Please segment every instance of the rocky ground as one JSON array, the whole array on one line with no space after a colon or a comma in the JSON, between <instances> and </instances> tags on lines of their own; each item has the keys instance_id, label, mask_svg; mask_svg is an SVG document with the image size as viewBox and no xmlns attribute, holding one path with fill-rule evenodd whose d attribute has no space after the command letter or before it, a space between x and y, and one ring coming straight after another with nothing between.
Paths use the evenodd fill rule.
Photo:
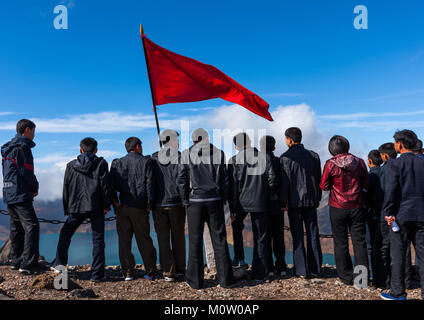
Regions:
<instances>
[{"instance_id":1,"label":"rocky ground","mask_svg":"<svg viewBox=\"0 0 424 320\"><path fill-rule=\"evenodd\" d=\"M340 283L337 279L334 268L327 265L321 278L309 279L303 279L290 276L272 278L263 282L249 281L248 272L240 270L236 271L236 275L241 277L234 288L225 289L218 286L213 274L207 272L206 289L196 290L188 287L183 279L173 283L166 282L162 279L157 279L153 281L142 279L144 272L142 266L137 266L135 281L123 281L122 276L117 266L107 267L107 278L105 282L95 283L90 280L89 266L80 266L70 267L69 276L69 290L54 290L53 283L55 275L50 271L35 275L25 276L16 271L12 271L9 266L3 264L0 268L0 299L35 300L87 299L140 300L160 300L164 299L175 300L379 300L381 290L376 288L358 289ZM420 299L420 293L419 288L408 291L408 299Z\"/></svg>"}]
</instances>

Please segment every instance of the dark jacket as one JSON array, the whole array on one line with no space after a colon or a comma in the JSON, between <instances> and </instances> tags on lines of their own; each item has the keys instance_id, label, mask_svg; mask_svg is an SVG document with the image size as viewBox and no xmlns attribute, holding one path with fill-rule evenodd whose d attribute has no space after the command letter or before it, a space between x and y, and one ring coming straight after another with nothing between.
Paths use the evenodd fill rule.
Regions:
<instances>
[{"instance_id":1,"label":"dark jacket","mask_svg":"<svg viewBox=\"0 0 424 320\"><path fill-rule=\"evenodd\" d=\"M347 210L361 208L366 204L366 196L364 189L369 189L368 174L365 163L363 160L349 153L345 153L334 156L325 163L320 186L322 190L330 190L329 200L328 204L333 207Z\"/></svg>"},{"instance_id":2,"label":"dark jacket","mask_svg":"<svg viewBox=\"0 0 424 320\"><path fill-rule=\"evenodd\" d=\"M119 159L112 160L110 173L112 184L112 188L115 198L117 193L119 193L119 202L124 205L135 208L147 208L148 203L153 204L153 183L152 159L135 152L129 152L127 155Z\"/></svg>"},{"instance_id":3,"label":"dark jacket","mask_svg":"<svg viewBox=\"0 0 424 320\"><path fill-rule=\"evenodd\" d=\"M65 171L63 191L63 204L65 215L72 213L88 213L103 214L103 210L110 208L112 196L107 162L102 158L97 157L94 153L85 153L80 155L75 159L68 163Z\"/></svg>"},{"instance_id":4,"label":"dark jacket","mask_svg":"<svg viewBox=\"0 0 424 320\"><path fill-rule=\"evenodd\" d=\"M280 157L281 169L281 189L281 206L285 207L287 203L289 208L308 207L318 207L322 196L322 192L319 186L321 178L321 165L319 155L312 151L305 149L302 143L291 147Z\"/></svg>"},{"instance_id":5,"label":"dark jacket","mask_svg":"<svg viewBox=\"0 0 424 320\"><path fill-rule=\"evenodd\" d=\"M170 148L163 148L158 152L154 153L152 156L153 163L154 189L154 193L155 205L164 206L181 205L182 203L178 189L177 181L179 162L180 164L181 153L177 150Z\"/></svg>"},{"instance_id":6,"label":"dark jacket","mask_svg":"<svg viewBox=\"0 0 424 320\"><path fill-rule=\"evenodd\" d=\"M270 196L270 203L269 214L283 214L281 203L282 203L280 188L281 190L281 180L280 173L281 171L280 160L279 158L275 156L273 152L266 152L269 154L273 168L274 171L276 176L276 185Z\"/></svg>"},{"instance_id":7,"label":"dark jacket","mask_svg":"<svg viewBox=\"0 0 424 320\"><path fill-rule=\"evenodd\" d=\"M387 163L385 170L385 190L383 208L383 216L395 216L397 220L403 222L407 221L424 222L424 159L416 156L412 153L404 153L399 158L394 159Z\"/></svg>"},{"instance_id":8,"label":"dark jacket","mask_svg":"<svg viewBox=\"0 0 424 320\"><path fill-rule=\"evenodd\" d=\"M251 212L267 212L270 208L270 200L271 194L275 191L277 184L277 179L270 155L265 153L260 152L255 148L250 147L239 151L237 155L231 158L228 165L230 178L231 182L230 211L234 213L238 211Z\"/></svg>"},{"instance_id":9,"label":"dark jacket","mask_svg":"<svg viewBox=\"0 0 424 320\"><path fill-rule=\"evenodd\" d=\"M183 151L181 155L181 164L178 169L177 183L179 192L184 205L188 205L189 201L200 202L217 200L228 201L229 185L225 159L225 155L222 150L217 148L208 142L199 142L188 149Z\"/></svg>"},{"instance_id":10,"label":"dark jacket","mask_svg":"<svg viewBox=\"0 0 424 320\"><path fill-rule=\"evenodd\" d=\"M31 149L36 145L33 141L21 135L17 134L12 140L1 147L3 180L3 201L8 204L14 204L29 201L33 201L34 193L38 193L39 185L36 177L34 173L33 157Z\"/></svg>"},{"instance_id":11,"label":"dark jacket","mask_svg":"<svg viewBox=\"0 0 424 320\"><path fill-rule=\"evenodd\" d=\"M367 203L369 218L376 220L381 220L381 214L384 197L384 192L382 182L382 177L383 167L378 166L370 168L369 175L369 188L367 194Z\"/></svg>"}]
</instances>

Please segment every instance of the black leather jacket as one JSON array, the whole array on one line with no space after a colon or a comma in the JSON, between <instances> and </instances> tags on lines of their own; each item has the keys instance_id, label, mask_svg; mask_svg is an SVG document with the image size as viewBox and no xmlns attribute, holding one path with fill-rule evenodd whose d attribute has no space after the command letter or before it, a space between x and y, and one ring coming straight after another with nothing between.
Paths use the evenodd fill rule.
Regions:
<instances>
[{"instance_id":1,"label":"black leather jacket","mask_svg":"<svg viewBox=\"0 0 424 320\"><path fill-rule=\"evenodd\" d=\"M189 204L189 201L200 202L216 200L227 201L228 197L228 177L226 168L225 155L222 150L217 148L208 142L199 142L188 149L183 151L181 157L181 164L179 167L177 181L179 193L184 205Z\"/></svg>"},{"instance_id":2,"label":"black leather jacket","mask_svg":"<svg viewBox=\"0 0 424 320\"><path fill-rule=\"evenodd\" d=\"M147 208L148 203L153 203L153 184L152 159L135 152L129 152L127 155L119 159L112 160L111 169L111 175L112 187L115 199L116 197L116 193L119 193L119 202L124 205L135 208Z\"/></svg>"},{"instance_id":3,"label":"black leather jacket","mask_svg":"<svg viewBox=\"0 0 424 320\"><path fill-rule=\"evenodd\" d=\"M181 154L179 151L171 148L163 148L158 152L152 154L154 183L154 197L155 201L154 205L166 206L173 205L181 205L182 203L178 189L177 180L178 170Z\"/></svg>"},{"instance_id":4,"label":"black leather jacket","mask_svg":"<svg viewBox=\"0 0 424 320\"><path fill-rule=\"evenodd\" d=\"M289 208L306 207L318 207L322 196L322 190L320 189L321 169L320 159L318 154L310 150L306 150L302 144L298 144L293 146L280 157L281 171L281 189L281 206L284 207L287 203Z\"/></svg>"},{"instance_id":5,"label":"black leather jacket","mask_svg":"<svg viewBox=\"0 0 424 320\"><path fill-rule=\"evenodd\" d=\"M86 213L91 212L97 214L103 214L103 210L110 208L112 197L107 162L102 158L90 153L85 153L80 155L74 160L68 163L65 171L63 191L63 204L65 215L72 213Z\"/></svg>"},{"instance_id":6,"label":"black leather jacket","mask_svg":"<svg viewBox=\"0 0 424 320\"><path fill-rule=\"evenodd\" d=\"M228 168L230 179L230 190L231 195L230 200L230 211L234 213L238 211L251 212L266 212L270 210L270 199L271 195L277 186L277 180L276 173L272 164L272 160L269 154L263 153L254 148L249 147L240 151L237 155L232 157L229 162Z\"/></svg>"}]
</instances>

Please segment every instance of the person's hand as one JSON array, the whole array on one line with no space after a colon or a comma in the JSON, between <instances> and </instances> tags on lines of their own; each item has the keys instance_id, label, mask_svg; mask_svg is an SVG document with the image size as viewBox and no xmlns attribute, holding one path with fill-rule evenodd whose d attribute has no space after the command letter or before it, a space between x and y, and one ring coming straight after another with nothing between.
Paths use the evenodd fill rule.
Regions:
<instances>
[{"instance_id":1,"label":"person's hand","mask_svg":"<svg viewBox=\"0 0 424 320\"><path fill-rule=\"evenodd\" d=\"M38 196L38 192L35 192L33 196L36 197Z\"/></svg>"},{"instance_id":2,"label":"person's hand","mask_svg":"<svg viewBox=\"0 0 424 320\"><path fill-rule=\"evenodd\" d=\"M106 214L111 210L109 207L108 209L104 209L103 212L105 214Z\"/></svg>"},{"instance_id":3,"label":"person's hand","mask_svg":"<svg viewBox=\"0 0 424 320\"><path fill-rule=\"evenodd\" d=\"M231 221L235 221L235 215L237 214L233 213L230 213L230 215Z\"/></svg>"},{"instance_id":4,"label":"person's hand","mask_svg":"<svg viewBox=\"0 0 424 320\"><path fill-rule=\"evenodd\" d=\"M288 211L287 205L286 207L281 207L281 211L283 212Z\"/></svg>"},{"instance_id":5,"label":"person's hand","mask_svg":"<svg viewBox=\"0 0 424 320\"><path fill-rule=\"evenodd\" d=\"M117 209L118 208L122 206L122 204L117 202L115 202L114 205Z\"/></svg>"},{"instance_id":6,"label":"person's hand","mask_svg":"<svg viewBox=\"0 0 424 320\"><path fill-rule=\"evenodd\" d=\"M386 216L385 219L389 226L392 226L393 222L396 220L394 216Z\"/></svg>"}]
</instances>

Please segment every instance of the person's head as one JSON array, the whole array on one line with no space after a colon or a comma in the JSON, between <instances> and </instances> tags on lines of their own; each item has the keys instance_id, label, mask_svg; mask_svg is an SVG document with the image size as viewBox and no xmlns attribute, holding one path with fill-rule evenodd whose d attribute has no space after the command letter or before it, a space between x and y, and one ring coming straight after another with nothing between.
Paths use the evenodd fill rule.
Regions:
<instances>
[{"instance_id":1,"label":"person's head","mask_svg":"<svg viewBox=\"0 0 424 320\"><path fill-rule=\"evenodd\" d=\"M35 135L35 127L36 127L35 123L30 120L26 119L22 119L18 121L16 127L16 131L18 134L30 139L31 140L33 140Z\"/></svg>"},{"instance_id":2,"label":"person's head","mask_svg":"<svg viewBox=\"0 0 424 320\"><path fill-rule=\"evenodd\" d=\"M300 129L296 127L292 127L285 130L285 137L286 145L289 147L294 146L292 145L300 144L302 140L302 133Z\"/></svg>"},{"instance_id":3,"label":"person's head","mask_svg":"<svg viewBox=\"0 0 424 320\"><path fill-rule=\"evenodd\" d=\"M369 168L375 167L379 167L383 162L379 151L374 149L375 150L371 150L368 155L368 164Z\"/></svg>"},{"instance_id":4,"label":"person's head","mask_svg":"<svg viewBox=\"0 0 424 320\"><path fill-rule=\"evenodd\" d=\"M423 144L422 140L418 139L417 138L417 143L414 149L414 153L417 154L422 154L423 150Z\"/></svg>"},{"instance_id":5,"label":"person's head","mask_svg":"<svg viewBox=\"0 0 424 320\"><path fill-rule=\"evenodd\" d=\"M81 140L80 145L80 153L91 153L96 154L98 150L97 148L98 144L96 140L90 137L88 137Z\"/></svg>"},{"instance_id":6,"label":"person's head","mask_svg":"<svg viewBox=\"0 0 424 320\"><path fill-rule=\"evenodd\" d=\"M204 129L202 128L198 128L193 131L192 136L193 143L195 144L202 141L205 142L209 142L209 136L208 132Z\"/></svg>"},{"instance_id":7,"label":"person's head","mask_svg":"<svg viewBox=\"0 0 424 320\"><path fill-rule=\"evenodd\" d=\"M251 141L249 137L246 133L242 132L240 133L239 133L233 137L233 142L235 146L236 150L240 150L247 147L250 147L251 143Z\"/></svg>"},{"instance_id":8,"label":"person's head","mask_svg":"<svg viewBox=\"0 0 424 320\"><path fill-rule=\"evenodd\" d=\"M137 153L142 154L142 143L140 139L136 137L130 137L126 140L125 145L126 150L128 153L133 152Z\"/></svg>"},{"instance_id":9,"label":"person's head","mask_svg":"<svg viewBox=\"0 0 424 320\"><path fill-rule=\"evenodd\" d=\"M266 135L261 138L259 143L260 145L260 151L263 152L271 152L275 150L275 146L276 142L275 138L272 136Z\"/></svg>"},{"instance_id":10,"label":"person's head","mask_svg":"<svg viewBox=\"0 0 424 320\"><path fill-rule=\"evenodd\" d=\"M394 143L389 142L381 145L378 149L378 151L379 151L384 164L388 159L394 159L397 157L397 153L395 149Z\"/></svg>"},{"instance_id":11,"label":"person's head","mask_svg":"<svg viewBox=\"0 0 424 320\"><path fill-rule=\"evenodd\" d=\"M397 153L400 153L411 152L416 148L417 142L418 139L416 134L413 131L405 129L406 130L397 131L394 135L395 145L395 149Z\"/></svg>"},{"instance_id":12,"label":"person's head","mask_svg":"<svg viewBox=\"0 0 424 320\"><path fill-rule=\"evenodd\" d=\"M178 139L179 135L177 131L168 129L162 131L159 138L163 146L164 147L168 147L174 149L178 149L179 147L179 143Z\"/></svg>"},{"instance_id":13,"label":"person's head","mask_svg":"<svg viewBox=\"0 0 424 320\"><path fill-rule=\"evenodd\" d=\"M339 154L348 153L350 148L350 146L349 142L345 137L338 135L334 135L330 140L328 145L328 149L331 155L335 156Z\"/></svg>"}]
</instances>

